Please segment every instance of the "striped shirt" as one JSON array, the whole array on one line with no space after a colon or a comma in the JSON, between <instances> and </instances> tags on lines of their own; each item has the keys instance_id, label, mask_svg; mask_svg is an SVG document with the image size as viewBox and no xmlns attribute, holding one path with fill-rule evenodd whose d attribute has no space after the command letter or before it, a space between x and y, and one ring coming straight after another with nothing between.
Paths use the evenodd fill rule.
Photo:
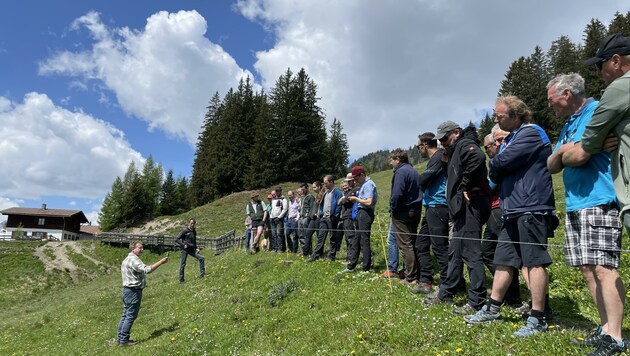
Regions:
<instances>
[{"instance_id":1,"label":"striped shirt","mask_svg":"<svg viewBox=\"0 0 630 356\"><path fill-rule=\"evenodd\" d=\"M151 266L145 265L138 256L131 252L130 252L126 258L123 261L121 265L122 283L123 287L136 288L144 288L146 285L146 274L152 272Z\"/></svg>"}]
</instances>

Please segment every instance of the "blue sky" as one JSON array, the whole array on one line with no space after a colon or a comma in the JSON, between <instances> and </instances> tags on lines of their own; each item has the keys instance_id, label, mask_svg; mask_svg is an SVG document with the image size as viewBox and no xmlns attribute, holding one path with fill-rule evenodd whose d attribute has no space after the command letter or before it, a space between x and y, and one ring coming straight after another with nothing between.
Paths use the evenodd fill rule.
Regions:
<instances>
[{"instance_id":1,"label":"blue sky","mask_svg":"<svg viewBox=\"0 0 630 356\"><path fill-rule=\"evenodd\" d=\"M340 119L349 140L351 155L355 157L383 148L407 147L415 143L418 133L433 131L445 119L460 122L477 121L492 105L507 66L519 56L530 54L536 44L546 50L553 40L564 34L579 43L585 26L593 16L608 24L616 10L624 13L630 10L628 1L610 1L577 6L571 1L533 1L518 3L486 0L473 3L435 0L349 1L304 0L180 1L21 1L2 1L0 13L0 209L14 206L80 209L94 222L103 199L115 177L121 175L132 160L141 165L149 154L177 175L190 176L194 155L194 146L208 101L216 90L221 96L243 76L252 75L258 88L269 89L284 70L304 67L318 85L327 120Z\"/></svg>"}]
</instances>

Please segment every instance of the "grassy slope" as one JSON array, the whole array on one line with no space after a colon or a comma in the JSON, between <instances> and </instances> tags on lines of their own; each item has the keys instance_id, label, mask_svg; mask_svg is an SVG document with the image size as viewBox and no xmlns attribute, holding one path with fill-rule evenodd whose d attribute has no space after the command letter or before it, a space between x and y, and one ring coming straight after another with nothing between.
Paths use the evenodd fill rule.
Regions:
<instances>
[{"instance_id":1,"label":"grassy slope","mask_svg":"<svg viewBox=\"0 0 630 356\"><path fill-rule=\"evenodd\" d=\"M336 276L343 267L339 262L305 263L294 255L262 254L251 256L235 250L216 256L205 250L208 271L206 279L193 279L197 266L194 260L187 266L188 282L182 286L177 282L178 256L174 253L171 262L149 276L149 286L145 291L142 310L133 330L133 338L142 342L133 348L133 354L290 354L409 354L516 355L578 354L584 351L570 345L569 339L592 327L597 315L580 274L563 265L561 234L550 242L555 263L550 267L552 301L558 324L551 332L527 341L517 340L509 335L522 324L516 315L504 311L507 322L485 326L468 327L460 316L454 315L447 304L424 308L421 297L411 295L406 287L378 277L377 273L385 267L382 242L387 228L387 205L391 172L380 172L372 175L380 192L379 217L373 227L372 238L376 273ZM43 274L43 267L28 251L35 246L27 244L1 244L0 265L3 290L0 294L4 307L0 313L0 354L126 354L130 351L108 345L115 335L121 309L118 266L127 251L89 242L84 243L97 245L92 254L112 267L105 270L84 262L85 272L79 283L72 283L63 272ZM240 228L248 193L239 193L182 215L183 220L191 214L198 219L201 228L220 233L230 228ZM159 256L147 250L142 258L148 263L155 261ZM556 184L557 200L563 201L562 187ZM15 276L17 271L29 283L21 283ZM623 255L622 266L628 266L628 255ZM456 297L456 303L464 304L465 296ZM623 269L624 281L630 281L630 275ZM626 321L624 333L630 325Z\"/></svg>"}]
</instances>

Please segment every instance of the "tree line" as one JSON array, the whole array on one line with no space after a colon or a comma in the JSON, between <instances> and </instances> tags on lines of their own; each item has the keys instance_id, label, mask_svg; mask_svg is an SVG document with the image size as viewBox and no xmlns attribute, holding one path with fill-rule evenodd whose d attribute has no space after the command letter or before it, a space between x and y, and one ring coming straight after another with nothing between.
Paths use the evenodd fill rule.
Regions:
<instances>
[{"instance_id":1,"label":"tree line","mask_svg":"<svg viewBox=\"0 0 630 356\"><path fill-rule=\"evenodd\" d=\"M554 77L559 74L572 72L579 73L585 80L585 95L596 99L600 97L605 85L594 66L587 67L582 63L587 59L593 57L596 53L600 43L607 35L620 33L630 37L630 11L624 14L616 12L607 28L600 20L592 18L583 31L583 43L574 43L568 37L563 35L551 43L548 51L544 52L541 46L536 46L532 54L526 57L522 56L515 60L509 67L501 84L498 95L516 95L525 101L534 113L534 122L543 128L547 133L552 141L556 140L565 122L565 118L557 118L548 105L546 84ZM494 124L491 116L487 114L481 122L479 133L481 138L488 134Z\"/></svg>"},{"instance_id":2,"label":"tree line","mask_svg":"<svg viewBox=\"0 0 630 356\"><path fill-rule=\"evenodd\" d=\"M114 180L111 190L105 198L99 214L99 223L103 231L109 231L116 228L128 228L140 222L148 220L160 215L173 215L182 213L190 209L189 188L188 180L182 176L174 178L173 171L169 170L164 179L162 165L155 163L150 154L140 172L135 163L131 162L123 178L118 177Z\"/></svg>"},{"instance_id":3,"label":"tree line","mask_svg":"<svg viewBox=\"0 0 630 356\"><path fill-rule=\"evenodd\" d=\"M223 99L217 91L210 100L196 146L191 181L183 177L174 178L171 169L163 180L163 168L149 156L141 172L131 163L123 179L117 177L105 199L99 215L100 226L105 232L119 227L126 228L159 215L175 215L234 192L256 189L287 181L310 182L320 178L325 174L332 174L337 177L346 176L349 151L346 135L339 120L334 118L327 133L323 111L318 105L317 86L302 68L297 74L289 69L279 77L269 94L262 91L254 91L250 78L241 79L237 88L228 90Z\"/></svg>"},{"instance_id":4,"label":"tree line","mask_svg":"<svg viewBox=\"0 0 630 356\"><path fill-rule=\"evenodd\" d=\"M211 98L197 142L191 178L182 177L174 178L171 169L164 178L162 164L156 164L150 155L141 172L131 163L124 177L117 177L105 199L99 215L100 224L104 232L119 227L128 227L159 215L176 215L234 192L256 189L287 181L310 182L328 173L342 178L348 170L349 147L341 122L335 118L327 132L325 125L325 116L318 104L317 86L303 68L295 74L289 69L278 78L269 93L254 90L250 78L241 79L237 88L231 88L222 98L217 91ZM547 52L537 45L531 55L519 57L510 65L497 95L516 95L523 99L534 112L535 123L544 128L552 140L557 139L565 119L556 117L547 104L546 83L557 74L572 72L580 73L586 80L586 95L598 99L605 86L595 68L583 66L583 61L595 55L600 42L605 36L615 33L630 35L630 11L624 15L617 12L607 27L598 19L592 19L583 30L583 43L574 43L565 35L552 42ZM389 150L378 150L355 160L351 165L363 164L369 173L389 169ZM478 127L481 139L488 134L494 124L491 116L487 114ZM415 148L409 146L407 150L412 164L420 163L422 159Z\"/></svg>"},{"instance_id":5,"label":"tree line","mask_svg":"<svg viewBox=\"0 0 630 356\"><path fill-rule=\"evenodd\" d=\"M332 174L338 177L347 173L348 144L340 121L335 118L327 134L325 125L325 117L318 103L317 86L302 68L297 74L288 69L279 78L268 94L263 91L255 92L249 77L240 81L238 88L229 90L222 100L217 92L210 101L202 129L197 142L190 187L190 195L194 206L206 204L222 196L238 191L255 189L286 181L310 182L320 178L325 174Z\"/></svg>"}]
</instances>

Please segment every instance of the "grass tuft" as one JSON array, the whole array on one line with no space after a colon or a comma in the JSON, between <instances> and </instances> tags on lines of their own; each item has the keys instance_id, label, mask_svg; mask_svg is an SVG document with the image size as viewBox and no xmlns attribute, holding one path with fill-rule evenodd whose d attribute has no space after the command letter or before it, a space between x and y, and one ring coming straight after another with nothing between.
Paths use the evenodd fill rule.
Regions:
<instances>
[{"instance_id":1,"label":"grass tuft","mask_svg":"<svg viewBox=\"0 0 630 356\"><path fill-rule=\"evenodd\" d=\"M272 307L277 307L284 298L291 292L295 291L298 287L297 283L292 279L280 283L272 287L268 294L268 299L267 297L268 304Z\"/></svg>"}]
</instances>

